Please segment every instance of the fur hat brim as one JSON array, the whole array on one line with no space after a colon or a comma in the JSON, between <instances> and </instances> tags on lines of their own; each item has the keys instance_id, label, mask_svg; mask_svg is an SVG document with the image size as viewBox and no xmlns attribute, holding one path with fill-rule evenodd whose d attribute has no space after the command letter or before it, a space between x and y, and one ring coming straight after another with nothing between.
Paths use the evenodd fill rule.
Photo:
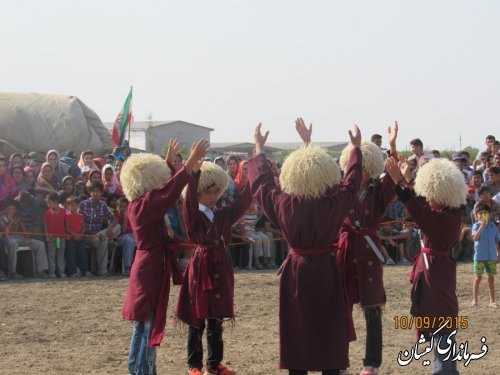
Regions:
<instances>
[{"instance_id":1,"label":"fur hat brim","mask_svg":"<svg viewBox=\"0 0 500 375\"><path fill-rule=\"evenodd\" d=\"M362 160L362 166L368 173L370 177L375 178L379 176L384 170L384 163L383 154L379 147L371 142L365 141L367 140L362 140L361 144ZM354 147L350 142L344 149L341 154L340 161L340 166L345 173L348 165L351 152Z\"/></svg>"},{"instance_id":2,"label":"fur hat brim","mask_svg":"<svg viewBox=\"0 0 500 375\"><path fill-rule=\"evenodd\" d=\"M419 168L415 181L415 191L419 196L423 196L427 199L432 199L446 207L456 208L466 204L467 186L463 175L453 162L443 158L438 159L433 159Z\"/></svg>"},{"instance_id":3,"label":"fur hat brim","mask_svg":"<svg viewBox=\"0 0 500 375\"><path fill-rule=\"evenodd\" d=\"M208 161L204 161L201 167L201 173L198 188L198 193L206 192L209 187L216 185L219 192L219 198L223 195L228 186L229 182L229 177L225 171L221 167L214 163Z\"/></svg>"},{"instance_id":4,"label":"fur hat brim","mask_svg":"<svg viewBox=\"0 0 500 375\"><path fill-rule=\"evenodd\" d=\"M282 167L280 177L280 184L283 191L288 194L302 196L306 198L317 198L323 195L329 187L331 188L339 184L341 177L340 168L330 155L325 150L320 147L312 145L300 148L291 153L285 160Z\"/></svg>"},{"instance_id":5,"label":"fur hat brim","mask_svg":"<svg viewBox=\"0 0 500 375\"><path fill-rule=\"evenodd\" d=\"M148 192L161 187L171 177L171 173L164 159L159 156L147 153L142 153L130 156L125 162L120 173L120 181L124 192L128 200L132 201L141 197Z\"/></svg>"}]
</instances>

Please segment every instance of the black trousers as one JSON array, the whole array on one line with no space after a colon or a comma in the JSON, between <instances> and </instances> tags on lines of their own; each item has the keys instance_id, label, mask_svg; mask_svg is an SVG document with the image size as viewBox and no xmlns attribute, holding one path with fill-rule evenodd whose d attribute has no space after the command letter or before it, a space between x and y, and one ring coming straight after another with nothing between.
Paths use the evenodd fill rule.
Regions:
<instances>
[{"instance_id":1,"label":"black trousers","mask_svg":"<svg viewBox=\"0 0 500 375\"><path fill-rule=\"evenodd\" d=\"M306 370L289 370L289 375L307 375L308 371ZM339 374L339 370L337 369L335 370L324 370L322 371L322 375L337 375Z\"/></svg>"},{"instance_id":2,"label":"black trousers","mask_svg":"<svg viewBox=\"0 0 500 375\"><path fill-rule=\"evenodd\" d=\"M207 319L207 324L204 320L199 328L189 327L188 340L188 358L187 360L189 368L203 368L203 352L202 337L206 326L207 333L207 353L208 351L206 366L208 368L216 368L222 362L223 356L222 324L222 320L212 319Z\"/></svg>"},{"instance_id":3,"label":"black trousers","mask_svg":"<svg viewBox=\"0 0 500 375\"><path fill-rule=\"evenodd\" d=\"M382 331L381 310L379 306L366 308L364 310L367 333L365 351L365 357L363 361L364 366L380 367L382 360Z\"/></svg>"}]
</instances>

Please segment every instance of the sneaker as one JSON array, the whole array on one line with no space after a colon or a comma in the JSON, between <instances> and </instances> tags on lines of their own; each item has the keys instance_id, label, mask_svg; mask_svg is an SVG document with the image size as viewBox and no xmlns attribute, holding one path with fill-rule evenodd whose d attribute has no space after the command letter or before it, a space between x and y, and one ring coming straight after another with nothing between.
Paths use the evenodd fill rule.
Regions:
<instances>
[{"instance_id":1,"label":"sneaker","mask_svg":"<svg viewBox=\"0 0 500 375\"><path fill-rule=\"evenodd\" d=\"M393 265L397 264L395 262L392 258L388 258L390 259L387 259L385 264L388 265Z\"/></svg>"},{"instance_id":2,"label":"sneaker","mask_svg":"<svg viewBox=\"0 0 500 375\"><path fill-rule=\"evenodd\" d=\"M400 265L406 265L410 264L410 261L409 261L405 258L403 259L399 262L397 263Z\"/></svg>"},{"instance_id":3,"label":"sneaker","mask_svg":"<svg viewBox=\"0 0 500 375\"><path fill-rule=\"evenodd\" d=\"M375 367L367 366L365 366L361 372L360 375L378 375L379 371L379 369Z\"/></svg>"},{"instance_id":4,"label":"sneaker","mask_svg":"<svg viewBox=\"0 0 500 375\"><path fill-rule=\"evenodd\" d=\"M0 281L7 281L8 279L8 278L4 272L5 271L0 270Z\"/></svg>"},{"instance_id":5,"label":"sneaker","mask_svg":"<svg viewBox=\"0 0 500 375\"><path fill-rule=\"evenodd\" d=\"M191 368L193 369L189 369L188 374L189 375L203 375L203 373L200 369L196 368Z\"/></svg>"},{"instance_id":6,"label":"sneaker","mask_svg":"<svg viewBox=\"0 0 500 375\"><path fill-rule=\"evenodd\" d=\"M206 369L203 375L213 375L211 374L218 375L236 375L236 373L235 371L230 369L224 365L220 364L219 365L217 368L213 369Z\"/></svg>"},{"instance_id":7,"label":"sneaker","mask_svg":"<svg viewBox=\"0 0 500 375\"><path fill-rule=\"evenodd\" d=\"M19 280L23 278L23 276L16 272L15 273L11 273L10 276L10 278L15 280Z\"/></svg>"}]
</instances>

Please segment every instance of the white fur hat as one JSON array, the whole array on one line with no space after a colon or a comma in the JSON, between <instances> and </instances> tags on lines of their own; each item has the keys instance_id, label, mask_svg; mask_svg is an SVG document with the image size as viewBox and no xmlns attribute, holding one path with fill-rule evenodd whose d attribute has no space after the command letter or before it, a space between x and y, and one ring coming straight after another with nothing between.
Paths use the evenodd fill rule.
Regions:
<instances>
[{"instance_id":1,"label":"white fur hat","mask_svg":"<svg viewBox=\"0 0 500 375\"><path fill-rule=\"evenodd\" d=\"M333 159L325 150L320 147L312 145L297 149L288 156L284 162L281 170L280 179L280 184L284 192L291 195L300 195L306 198L318 198L329 188L339 184L341 176L340 169Z\"/></svg>"},{"instance_id":2,"label":"white fur hat","mask_svg":"<svg viewBox=\"0 0 500 375\"><path fill-rule=\"evenodd\" d=\"M367 140L362 140L361 144L362 160L362 166L368 173L372 178L378 177L384 170L384 161L382 152L379 147L371 142L365 141ZM350 154L354 146L350 142L344 149L341 154L340 161L340 166L345 173L349 162Z\"/></svg>"},{"instance_id":3,"label":"white fur hat","mask_svg":"<svg viewBox=\"0 0 500 375\"><path fill-rule=\"evenodd\" d=\"M120 173L120 180L124 193L130 202L141 197L148 192L154 189L161 187L171 176L171 172L167 165L166 161L159 156L147 153L143 153L130 156L125 162Z\"/></svg>"},{"instance_id":4,"label":"white fur hat","mask_svg":"<svg viewBox=\"0 0 500 375\"><path fill-rule=\"evenodd\" d=\"M453 162L443 158L433 159L421 167L418 171L415 182L415 193L428 199L433 199L446 207L456 208L466 203L466 199L467 187L463 175Z\"/></svg>"},{"instance_id":5,"label":"white fur hat","mask_svg":"<svg viewBox=\"0 0 500 375\"><path fill-rule=\"evenodd\" d=\"M219 198L223 195L229 183L229 177L225 171L221 167L214 163L208 161L204 161L201 167L201 172L198 189L199 193L203 192L213 185L216 185L219 190Z\"/></svg>"}]
</instances>

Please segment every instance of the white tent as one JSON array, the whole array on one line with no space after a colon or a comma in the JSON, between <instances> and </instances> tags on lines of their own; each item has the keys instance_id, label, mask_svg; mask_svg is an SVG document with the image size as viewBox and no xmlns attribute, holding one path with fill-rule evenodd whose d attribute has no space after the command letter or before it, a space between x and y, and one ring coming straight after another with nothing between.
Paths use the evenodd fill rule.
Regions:
<instances>
[{"instance_id":1,"label":"white tent","mask_svg":"<svg viewBox=\"0 0 500 375\"><path fill-rule=\"evenodd\" d=\"M37 151L46 152L51 149L56 149L61 152L73 150L76 154L88 149L100 154L112 150L113 144L110 133L104 126L97 114L76 97L60 95L28 93L0 93L0 153L7 155L15 151L20 152Z\"/></svg>"}]
</instances>

